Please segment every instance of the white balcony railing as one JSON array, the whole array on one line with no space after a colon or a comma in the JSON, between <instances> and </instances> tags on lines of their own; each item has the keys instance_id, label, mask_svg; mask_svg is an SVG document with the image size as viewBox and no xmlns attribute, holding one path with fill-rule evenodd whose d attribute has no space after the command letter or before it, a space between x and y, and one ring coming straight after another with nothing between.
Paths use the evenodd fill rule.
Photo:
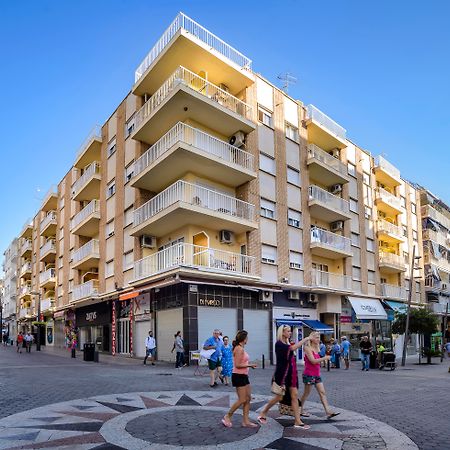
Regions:
<instances>
[{"instance_id":1,"label":"white balcony railing","mask_svg":"<svg viewBox=\"0 0 450 450\"><path fill-rule=\"evenodd\" d=\"M404 237L402 228L385 220L378 220L378 231L381 232L389 234L401 239Z\"/></svg>"},{"instance_id":2,"label":"white balcony railing","mask_svg":"<svg viewBox=\"0 0 450 450\"><path fill-rule=\"evenodd\" d=\"M92 297L98 295L98 280L91 280L82 284L74 286L72 293L71 300L72 302L80 300L84 298Z\"/></svg>"},{"instance_id":3,"label":"white balcony railing","mask_svg":"<svg viewBox=\"0 0 450 450\"><path fill-rule=\"evenodd\" d=\"M21 250L22 255L25 251L32 250L32 241L27 239L22 243Z\"/></svg>"},{"instance_id":4,"label":"white balcony railing","mask_svg":"<svg viewBox=\"0 0 450 450\"><path fill-rule=\"evenodd\" d=\"M345 164L337 158L331 155L316 145L314 144L308 144L308 158L310 158L320 162L330 168L337 172L343 176L347 176L347 168Z\"/></svg>"},{"instance_id":5,"label":"white balcony railing","mask_svg":"<svg viewBox=\"0 0 450 450\"><path fill-rule=\"evenodd\" d=\"M241 100L235 97L224 90L213 84L196 74L181 66L175 70L175 71L149 99L136 114L136 129L150 117L157 108L161 105L174 89L180 85L184 85L192 89L197 93L203 95L211 100L216 102L243 117L250 119L251 115L251 107Z\"/></svg>"},{"instance_id":6,"label":"white balcony railing","mask_svg":"<svg viewBox=\"0 0 450 450\"><path fill-rule=\"evenodd\" d=\"M83 153L88 145L93 139L97 139L100 140L102 139L101 132L101 128L99 125L95 125L83 142L79 148L77 152L77 158L79 158Z\"/></svg>"},{"instance_id":7,"label":"white balcony railing","mask_svg":"<svg viewBox=\"0 0 450 450\"><path fill-rule=\"evenodd\" d=\"M76 263L82 260L87 257L91 257L98 258L100 257L99 248L99 241L95 239L92 239L85 244L81 247L72 253L72 263Z\"/></svg>"},{"instance_id":8,"label":"white balcony railing","mask_svg":"<svg viewBox=\"0 0 450 450\"><path fill-rule=\"evenodd\" d=\"M351 277L347 275L343 275L329 272L321 271L313 269L311 272L311 285L315 287L327 288L332 289L348 291L352 290L351 289Z\"/></svg>"},{"instance_id":9,"label":"white balcony railing","mask_svg":"<svg viewBox=\"0 0 450 450\"><path fill-rule=\"evenodd\" d=\"M55 303L55 299L53 298L47 298L41 300L41 312L47 311L48 310L54 307Z\"/></svg>"},{"instance_id":10,"label":"white balcony railing","mask_svg":"<svg viewBox=\"0 0 450 450\"><path fill-rule=\"evenodd\" d=\"M310 119L318 123L340 139L345 140L346 138L346 130L337 123L332 119L317 108L311 104L307 106L307 119Z\"/></svg>"},{"instance_id":11,"label":"white balcony railing","mask_svg":"<svg viewBox=\"0 0 450 450\"><path fill-rule=\"evenodd\" d=\"M251 221L255 221L255 212L254 205L224 194L211 190L207 188L179 180L154 197L149 201L134 211L134 226L138 226L175 203L180 202L237 218Z\"/></svg>"},{"instance_id":12,"label":"white balcony railing","mask_svg":"<svg viewBox=\"0 0 450 450\"><path fill-rule=\"evenodd\" d=\"M400 171L393 165L381 156L375 157L375 161L374 165L390 175L391 176L396 179L400 179L401 178L400 173Z\"/></svg>"},{"instance_id":13,"label":"white balcony railing","mask_svg":"<svg viewBox=\"0 0 450 450\"><path fill-rule=\"evenodd\" d=\"M23 264L21 268L20 274L23 275L24 273L32 271L32 266L31 262L27 262Z\"/></svg>"},{"instance_id":14,"label":"white balcony railing","mask_svg":"<svg viewBox=\"0 0 450 450\"><path fill-rule=\"evenodd\" d=\"M384 189L380 187L378 187L376 191L377 192L377 196L380 200L394 208L398 210L402 209L401 208L401 199L392 194Z\"/></svg>"},{"instance_id":15,"label":"white balcony railing","mask_svg":"<svg viewBox=\"0 0 450 450\"><path fill-rule=\"evenodd\" d=\"M379 254L379 263L383 265L388 265L395 266L402 269L406 266L404 258L402 256L388 252L380 251Z\"/></svg>"},{"instance_id":16,"label":"white balcony railing","mask_svg":"<svg viewBox=\"0 0 450 450\"><path fill-rule=\"evenodd\" d=\"M56 211L49 211L40 224L40 229L42 230L46 228L52 221L56 221L57 217Z\"/></svg>"},{"instance_id":17,"label":"white balcony railing","mask_svg":"<svg viewBox=\"0 0 450 450\"><path fill-rule=\"evenodd\" d=\"M30 294L32 289L30 284L24 284L26 285L22 285L20 289L20 296L28 295Z\"/></svg>"},{"instance_id":18,"label":"white balcony railing","mask_svg":"<svg viewBox=\"0 0 450 450\"><path fill-rule=\"evenodd\" d=\"M212 50L220 54L239 67L246 70L251 70L251 60L216 36L205 28L182 13L179 13L144 59L135 72L135 83L139 80L153 62L161 53L178 31L182 28L204 43Z\"/></svg>"},{"instance_id":19,"label":"white balcony railing","mask_svg":"<svg viewBox=\"0 0 450 450\"><path fill-rule=\"evenodd\" d=\"M449 217L443 213L432 206L430 205L425 205L421 207L421 213L422 217L428 217L432 219L444 227L448 230L450 230L450 217Z\"/></svg>"},{"instance_id":20,"label":"white balcony railing","mask_svg":"<svg viewBox=\"0 0 450 450\"><path fill-rule=\"evenodd\" d=\"M178 142L181 142L190 145L224 161L225 162L235 164L247 170L254 170L254 160L253 155L206 133L183 123L179 122L143 154L134 164L134 176L137 176Z\"/></svg>"},{"instance_id":21,"label":"white balcony railing","mask_svg":"<svg viewBox=\"0 0 450 450\"><path fill-rule=\"evenodd\" d=\"M345 237L316 227L312 227L310 233L311 239L311 243L319 243L328 248L338 251L347 253L351 253L351 239Z\"/></svg>"},{"instance_id":22,"label":"white balcony railing","mask_svg":"<svg viewBox=\"0 0 450 450\"><path fill-rule=\"evenodd\" d=\"M400 286L383 283L381 285L381 292L383 297L390 298L395 298L405 300L407 299L407 292L405 288Z\"/></svg>"},{"instance_id":23,"label":"white balcony railing","mask_svg":"<svg viewBox=\"0 0 450 450\"><path fill-rule=\"evenodd\" d=\"M346 200L334 195L327 191L315 185L311 185L309 188L309 199L317 201L323 204L327 207L337 210L345 214L349 214L349 202Z\"/></svg>"},{"instance_id":24,"label":"white balcony railing","mask_svg":"<svg viewBox=\"0 0 450 450\"><path fill-rule=\"evenodd\" d=\"M30 316L31 316L32 312L31 313L31 308L20 308L19 312L19 316L20 318L24 318Z\"/></svg>"},{"instance_id":25,"label":"white balcony railing","mask_svg":"<svg viewBox=\"0 0 450 450\"><path fill-rule=\"evenodd\" d=\"M207 271L236 275L256 276L255 258L250 256L243 255L226 251L184 243L180 243L135 262L134 267L134 278L137 280L155 275L159 273L180 267L194 268Z\"/></svg>"},{"instance_id":26,"label":"white balcony railing","mask_svg":"<svg viewBox=\"0 0 450 450\"><path fill-rule=\"evenodd\" d=\"M40 274L39 278L40 284L44 283L50 280L55 279L56 275L56 271L55 268L50 268L41 273Z\"/></svg>"},{"instance_id":27,"label":"white balcony railing","mask_svg":"<svg viewBox=\"0 0 450 450\"><path fill-rule=\"evenodd\" d=\"M90 164L84 171L82 175L73 183L72 187L72 191L73 195L76 195L93 176L100 173L100 163L95 161Z\"/></svg>"},{"instance_id":28,"label":"white balcony railing","mask_svg":"<svg viewBox=\"0 0 450 450\"><path fill-rule=\"evenodd\" d=\"M442 230L438 232L431 229L423 229L423 234L422 232L423 239L424 241L428 240L433 241L442 246L450 248L450 236L446 231Z\"/></svg>"},{"instance_id":29,"label":"white balcony railing","mask_svg":"<svg viewBox=\"0 0 450 450\"><path fill-rule=\"evenodd\" d=\"M72 230L86 219L91 215L97 212L100 212L100 208L99 201L97 200L91 200L93 201L89 202L87 206L86 206L78 213L72 218L70 226L71 230Z\"/></svg>"},{"instance_id":30,"label":"white balcony railing","mask_svg":"<svg viewBox=\"0 0 450 450\"><path fill-rule=\"evenodd\" d=\"M56 243L54 239L49 239L51 240L47 240L41 248L40 251L41 256L51 251L56 251Z\"/></svg>"}]
</instances>

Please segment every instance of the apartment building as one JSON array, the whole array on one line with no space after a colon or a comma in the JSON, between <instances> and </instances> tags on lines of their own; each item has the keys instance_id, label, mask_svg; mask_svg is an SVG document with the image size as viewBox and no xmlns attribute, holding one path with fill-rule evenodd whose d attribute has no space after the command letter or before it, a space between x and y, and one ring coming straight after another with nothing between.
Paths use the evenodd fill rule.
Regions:
<instances>
[{"instance_id":1,"label":"apartment building","mask_svg":"<svg viewBox=\"0 0 450 450\"><path fill-rule=\"evenodd\" d=\"M296 340L314 329L333 337L346 333L355 344L363 332L389 341L393 312L406 302L410 259L414 244L421 254L420 198L417 189L402 179L398 170L382 157L376 158L347 138L346 130L313 105L305 106L251 70L251 60L180 12L137 69L132 90L103 125L94 129L79 149L73 165L54 191L49 192L34 220L22 230L20 255L25 272L20 275L20 308L32 308L36 289L40 293L41 317L46 323L47 344L63 345L66 334L77 331L79 345L93 341L100 352L143 355L145 337L150 329L156 333L159 359L169 359L174 335L179 329L184 336L187 351L197 350L216 327L232 337L239 328L251 331L248 350L254 359L271 358L277 325L291 324ZM413 284L413 302L424 302L423 282L417 278ZM35 308L23 317L38 314Z\"/></svg>"},{"instance_id":2,"label":"apartment building","mask_svg":"<svg viewBox=\"0 0 450 450\"><path fill-rule=\"evenodd\" d=\"M16 330L17 298L18 254L19 248L17 239L14 238L4 253L3 268L4 275L3 280L3 299L2 297L3 310L2 314L4 323L4 329L11 337L16 334Z\"/></svg>"}]
</instances>

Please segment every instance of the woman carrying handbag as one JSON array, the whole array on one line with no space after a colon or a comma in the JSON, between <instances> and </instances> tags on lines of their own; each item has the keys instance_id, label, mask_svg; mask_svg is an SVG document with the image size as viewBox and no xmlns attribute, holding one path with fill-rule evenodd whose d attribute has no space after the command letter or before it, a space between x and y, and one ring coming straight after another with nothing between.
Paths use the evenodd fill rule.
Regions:
<instances>
[{"instance_id":1,"label":"woman carrying handbag","mask_svg":"<svg viewBox=\"0 0 450 450\"><path fill-rule=\"evenodd\" d=\"M276 363L276 367L272 382L272 386L271 390L275 395L265 406L261 411L258 420L260 424L267 424L267 413L274 405L283 399L286 389L288 389L291 397L291 407L295 417L294 428L310 429L310 426L302 422L300 412L298 397L298 377L295 351L305 343L310 341L308 336L295 344L291 343L290 340L292 334L290 325L283 325L278 328L277 335L277 341L275 345Z\"/></svg>"}]
</instances>

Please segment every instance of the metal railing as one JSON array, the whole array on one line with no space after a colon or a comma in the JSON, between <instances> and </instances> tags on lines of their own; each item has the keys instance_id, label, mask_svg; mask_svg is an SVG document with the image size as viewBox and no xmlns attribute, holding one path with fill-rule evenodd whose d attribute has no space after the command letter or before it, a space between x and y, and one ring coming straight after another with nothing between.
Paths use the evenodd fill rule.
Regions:
<instances>
[{"instance_id":1,"label":"metal railing","mask_svg":"<svg viewBox=\"0 0 450 450\"><path fill-rule=\"evenodd\" d=\"M26 263L22 265L20 273L22 276L25 273L29 271L32 271L32 266L31 262L26 262Z\"/></svg>"},{"instance_id":2,"label":"metal railing","mask_svg":"<svg viewBox=\"0 0 450 450\"><path fill-rule=\"evenodd\" d=\"M32 241L28 239L27 239L22 243L21 248L21 254L28 250L32 250Z\"/></svg>"},{"instance_id":3,"label":"metal railing","mask_svg":"<svg viewBox=\"0 0 450 450\"><path fill-rule=\"evenodd\" d=\"M339 211L348 214L350 210L348 201L337 196L332 194L316 185L310 185L309 188L309 197L310 201L315 200L323 204L328 207Z\"/></svg>"},{"instance_id":4,"label":"metal railing","mask_svg":"<svg viewBox=\"0 0 450 450\"><path fill-rule=\"evenodd\" d=\"M178 31L178 30L183 29L190 33L190 34L206 44L210 49L217 52L241 68L247 70L251 70L251 60L216 36L205 28L187 16L180 12L166 30L141 63L135 72L135 83L139 80L153 62L161 53Z\"/></svg>"},{"instance_id":5,"label":"metal railing","mask_svg":"<svg viewBox=\"0 0 450 450\"><path fill-rule=\"evenodd\" d=\"M176 125L163 136L142 155L134 164L134 176L137 176L178 142L182 142L201 150L226 162L235 164L247 170L254 170L254 159L253 155L206 133L179 121Z\"/></svg>"},{"instance_id":6,"label":"metal railing","mask_svg":"<svg viewBox=\"0 0 450 450\"><path fill-rule=\"evenodd\" d=\"M405 300L407 297L407 292L405 288L400 286L383 283L381 283L381 293L383 297L392 298L396 298Z\"/></svg>"},{"instance_id":7,"label":"metal railing","mask_svg":"<svg viewBox=\"0 0 450 450\"><path fill-rule=\"evenodd\" d=\"M314 144L308 144L308 158L316 160L320 162L339 173L340 175L347 176L347 169L346 165L337 158L331 155L316 145Z\"/></svg>"},{"instance_id":8,"label":"metal railing","mask_svg":"<svg viewBox=\"0 0 450 450\"><path fill-rule=\"evenodd\" d=\"M40 284L41 284L56 277L56 272L55 268L50 268L41 273L40 272L39 280Z\"/></svg>"},{"instance_id":9,"label":"metal railing","mask_svg":"<svg viewBox=\"0 0 450 450\"><path fill-rule=\"evenodd\" d=\"M72 194L75 195L79 192L90 179L96 174L100 173L100 163L96 161L94 161L87 167L86 168L81 176L73 183L72 188Z\"/></svg>"},{"instance_id":10,"label":"metal railing","mask_svg":"<svg viewBox=\"0 0 450 450\"><path fill-rule=\"evenodd\" d=\"M335 250L347 253L351 253L351 239L316 227L312 227L310 231L311 244L315 243L319 243L325 246Z\"/></svg>"},{"instance_id":11,"label":"metal railing","mask_svg":"<svg viewBox=\"0 0 450 450\"><path fill-rule=\"evenodd\" d=\"M20 289L20 296L22 296L30 294L32 289L31 286L31 284L24 284L26 285L22 285Z\"/></svg>"},{"instance_id":12,"label":"metal railing","mask_svg":"<svg viewBox=\"0 0 450 450\"><path fill-rule=\"evenodd\" d=\"M255 258L250 256L243 255L236 253L185 243L179 243L140 260L134 262L134 278L136 280L155 275L159 273L183 266L216 272L252 276L256 276L256 271Z\"/></svg>"},{"instance_id":13,"label":"metal railing","mask_svg":"<svg viewBox=\"0 0 450 450\"><path fill-rule=\"evenodd\" d=\"M100 212L100 206L99 201L94 199L90 202L79 212L72 218L70 225L70 229L72 230L91 215L97 212Z\"/></svg>"},{"instance_id":14,"label":"metal railing","mask_svg":"<svg viewBox=\"0 0 450 450\"><path fill-rule=\"evenodd\" d=\"M72 261L74 264L80 261L89 256L91 257L98 258L100 257L99 248L99 241L95 239L92 239L85 244L77 250L73 251L72 256Z\"/></svg>"},{"instance_id":15,"label":"metal railing","mask_svg":"<svg viewBox=\"0 0 450 450\"><path fill-rule=\"evenodd\" d=\"M345 140L346 138L346 130L332 119L313 105L311 104L307 106L307 118L319 123L322 127L326 129L339 138Z\"/></svg>"},{"instance_id":16,"label":"metal railing","mask_svg":"<svg viewBox=\"0 0 450 450\"><path fill-rule=\"evenodd\" d=\"M401 268L405 268L406 266L405 260L402 256L392 253L381 251L379 253L379 263L385 265L392 265Z\"/></svg>"},{"instance_id":17,"label":"metal railing","mask_svg":"<svg viewBox=\"0 0 450 450\"><path fill-rule=\"evenodd\" d=\"M81 299L98 295L98 280L91 280L79 285L74 286L72 290L71 302L73 302Z\"/></svg>"},{"instance_id":18,"label":"metal railing","mask_svg":"<svg viewBox=\"0 0 450 450\"><path fill-rule=\"evenodd\" d=\"M376 190L377 194L377 197L383 201L385 203L398 210L402 209L401 208L401 199L384 189L380 187L379 186Z\"/></svg>"},{"instance_id":19,"label":"metal railing","mask_svg":"<svg viewBox=\"0 0 450 450\"><path fill-rule=\"evenodd\" d=\"M45 217L43 219L40 224L40 229L42 230L49 225L52 221L56 221L57 220L57 216L56 211L49 211Z\"/></svg>"},{"instance_id":20,"label":"metal railing","mask_svg":"<svg viewBox=\"0 0 450 450\"><path fill-rule=\"evenodd\" d=\"M251 221L255 221L255 210L254 205L210 189L184 181L178 180L173 184L134 211L134 226L138 226L149 219L170 206L178 202L181 202L218 213L237 218Z\"/></svg>"},{"instance_id":21,"label":"metal railing","mask_svg":"<svg viewBox=\"0 0 450 450\"><path fill-rule=\"evenodd\" d=\"M377 156L374 162L374 166L379 168L393 177L400 180L401 177L400 172L397 168L381 156Z\"/></svg>"},{"instance_id":22,"label":"metal railing","mask_svg":"<svg viewBox=\"0 0 450 450\"><path fill-rule=\"evenodd\" d=\"M55 303L55 299L53 298L47 298L41 300L41 312L48 310L54 307Z\"/></svg>"},{"instance_id":23,"label":"metal railing","mask_svg":"<svg viewBox=\"0 0 450 450\"><path fill-rule=\"evenodd\" d=\"M344 275L312 269L311 272L311 285L315 287L329 288L332 289L350 291L351 289L351 277L347 275Z\"/></svg>"},{"instance_id":24,"label":"metal railing","mask_svg":"<svg viewBox=\"0 0 450 450\"><path fill-rule=\"evenodd\" d=\"M251 107L241 100L196 74L181 66L179 66L175 71L151 97L141 108L136 114L136 129L150 117L157 108L161 105L174 89L180 85L184 85L192 89L196 92L225 107L239 115L245 118L251 119Z\"/></svg>"},{"instance_id":25,"label":"metal railing","mask_svg":"<svg viewBox=\"0 0 450 450\"><path fill-rule=\"evenodd\" d=\"M56 241L53 239L49 239L51 240L47 240L41 248L40 250L41 256L42 256L48 252L51 251L56 251Z\"/></svg>"},{"instance_id":26,"label":"metal railing","mask_svg":"<svg viewBox=\"0 0 450 450\"><path fill-rule=\"evenodd\" d=\"M101 126L99 125L95 125L83 142L77 151L76 156L77 154L76 159L78 159L84 152L92 140L97 139L101 141L102 139L101 130Z\"/></svg>"},{"instance_id":27,"label":"metal railing","mask_svg":"<svg viewBox=\"0 0 450 450\"><path fill-rule=\"evenodd\" d=\"M403 232L402 228L385 220L378 220L378 231L393 235L399 238L403 238Z\"/></svg>"}]
</instances>

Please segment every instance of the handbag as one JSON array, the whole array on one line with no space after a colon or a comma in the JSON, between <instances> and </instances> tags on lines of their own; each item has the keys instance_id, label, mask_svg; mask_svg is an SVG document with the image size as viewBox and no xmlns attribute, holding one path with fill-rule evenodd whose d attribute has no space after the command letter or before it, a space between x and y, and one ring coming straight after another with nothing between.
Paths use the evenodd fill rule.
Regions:
<instances>
[{"instance_id":1,"label":"handbag","mask_svg":"<svg viewBox=\"0 0 450 450\"><path fill-rule=\"evenodd\" d=\"M272 381L271 390L272 393L276 395L283 396L284 396L286 391L286 388L287 387L278 385L275 381Z\"/></svg>"}]
</instances>

